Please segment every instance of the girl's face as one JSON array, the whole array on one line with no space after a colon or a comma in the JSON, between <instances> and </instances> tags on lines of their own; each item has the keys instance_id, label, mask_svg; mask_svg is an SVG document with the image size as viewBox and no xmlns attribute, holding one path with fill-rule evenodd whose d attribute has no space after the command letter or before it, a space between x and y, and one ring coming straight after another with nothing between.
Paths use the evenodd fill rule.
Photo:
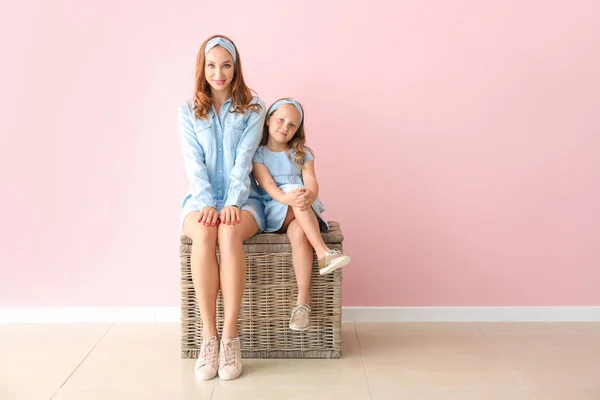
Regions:
<instances>
[{"instance_id":1,"label":"girl's face","mask_svg":"<svg viewBox=\"0 0 600 400\"><path fill-rule=\"evenodd\" d=\"M220 46L215 46L206 54L205 61L205 78L213 91L224 91L231 90L231 84L234 74L234 65L232 56L226 49Z\"/></svg>"},{"instance_id":2,"label":"girl's face","mask_svg":"<svg viewBox=\"0 0 600 400\"><path fill-rule=\"evenodd\" d=\"M284 104L277 109L267 120L267 124L269 129L270 140L274 140L276 143L283 144L287 144L294 136L300 124L300 113L292 104Z\"/></svg>"}]
</instances>

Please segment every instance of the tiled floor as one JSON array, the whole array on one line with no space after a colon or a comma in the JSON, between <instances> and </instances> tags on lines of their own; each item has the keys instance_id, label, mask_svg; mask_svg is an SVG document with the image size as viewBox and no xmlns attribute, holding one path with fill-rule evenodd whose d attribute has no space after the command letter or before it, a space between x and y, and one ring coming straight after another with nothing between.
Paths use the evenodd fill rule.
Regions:
<instances>
[{"instance_id":1,"label":"tiled floor","mask_svg":"<svg viewBox=\"0 0 600 400\"><path fill-rule=\"evenodd\" d=\"M500 323L345 323L343 327L343 360L244 360L244 373L238 380L227 382L219 381L195 382L193 375L194 360L180 360L179 341L179 325L175 323L115 323L102 324L0 325L0 400L6 400L181 399L311 399L384 400L388 399L501 400L600 400L600 323L520 323L516 324Z\"/></svg>"}]
</instances>

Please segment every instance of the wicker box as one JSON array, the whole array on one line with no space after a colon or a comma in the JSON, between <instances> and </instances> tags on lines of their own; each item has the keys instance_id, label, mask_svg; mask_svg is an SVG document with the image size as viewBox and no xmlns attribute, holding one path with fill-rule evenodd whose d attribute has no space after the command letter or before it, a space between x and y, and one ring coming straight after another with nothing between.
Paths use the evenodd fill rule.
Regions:
<instances>
[{"instance_id":1,"label":"wicker box","mask_svg":"<svg viewBox=\"0 0 600 400\"><path fill-rule=\"evenodd\" d=\"M247 278L239 318L239 330L243 358L341 358L341 292L342 274L341 269L323 276L319 275L316 255L314 255L311 285L311 326L306 332L290 331L289 324L290 313L296 302L297 288L291 257L291 247L286 234L259 234L243 243L247 256ZM197 358L202 337L202 322L195 297L190 268L191 239L182 234L180 247L181 273L181 358ZM343 236L338 222L330 222L330 231L321 235L330 248L342 249ZM220 335L223 322L223 303L219 292L217 303L217 328Z\"/></svg>"}]
</instances>

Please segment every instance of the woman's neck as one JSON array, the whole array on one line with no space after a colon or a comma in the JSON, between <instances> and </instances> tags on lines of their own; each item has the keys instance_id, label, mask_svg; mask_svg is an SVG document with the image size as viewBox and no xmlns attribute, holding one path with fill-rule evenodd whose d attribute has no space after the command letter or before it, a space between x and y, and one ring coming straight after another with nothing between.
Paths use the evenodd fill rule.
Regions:
<instances>
[{"instance_id":1,"label":"woman's neck","mask_svg":"<svg viewBox=\"0 0 600 400\"><path fill-rule=\"evenodd\" d=\"M232 94L231 90L227 90L229 91L212 91L211 94L213 104L217 113L217 115L220 111L222 105L230 98Z\"/></svg>"}]
</instances>

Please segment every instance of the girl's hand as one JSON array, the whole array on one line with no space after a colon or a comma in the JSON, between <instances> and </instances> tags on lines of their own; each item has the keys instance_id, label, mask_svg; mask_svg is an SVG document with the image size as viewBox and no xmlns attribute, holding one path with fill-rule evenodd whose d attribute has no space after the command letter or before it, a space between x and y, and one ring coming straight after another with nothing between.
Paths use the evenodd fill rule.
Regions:
<instances>
[{"instance_id":1,"label":"girl's hand","mask_svg":"<svg viewBox=\"0 0 600 400\"><path fill-rule=\"evenodd\" d=\"M295 189L285 194L283 203L291 207L301 207L302 203L300 200L300 196L303 192L303 189Z\"/></svg>"},{"instance_id":2,"label":"girl's hand","mask_svg":"<svg viewBox=\"0 0 600 400\"><path fill-rule=\"evenodd\" d=\"M301 205L300 207L302 211L306 210L306 209L310 208L316 199L316 194L308 189L304 189L298 199L300 201Z\"/></svg>"},{"instance_id":3,"label":"girl's hand","mask_svg":"<svg viewBox=\"0 0 600 400\"><path fill-rule=\"evenodd\" d=\"M198 220L198 223L209 226L214 226L218 224L218 220L219 214L215 207L209 206L203 208L200 212Z\"/></svg>"},{"instance_id":4,"label":"girl's hand","mask_svg":"<svg viewBox=\"0 0 600 400\"><path fill-rule=\"evenodd\" d=\"M241 213L239 208L235 206L227 206L222 209L220 215L220 219L221 223L229 225L234 225L240 223L240 215Z\"/></svg>"}]
</instances>

